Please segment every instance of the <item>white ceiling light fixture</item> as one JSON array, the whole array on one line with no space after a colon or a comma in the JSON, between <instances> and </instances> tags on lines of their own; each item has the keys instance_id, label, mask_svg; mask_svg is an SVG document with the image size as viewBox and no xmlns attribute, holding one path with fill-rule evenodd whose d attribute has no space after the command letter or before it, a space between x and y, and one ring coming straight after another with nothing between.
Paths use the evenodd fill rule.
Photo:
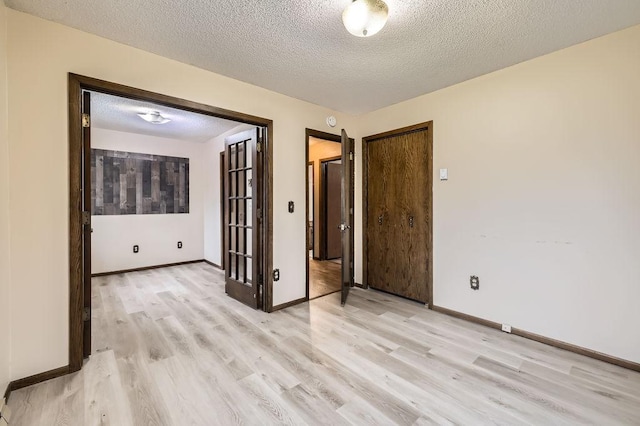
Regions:
<instances>
[{"instance_id":1,"label":"white ceiling light fixture","mask_svg":"<svg viewBox=\"0 0 640 426\"><path fill-rule=\"evenodd\" d=\"M144 120L150 123L155 124L165 124L171 121L171 120L161 115L160 112L156 111L155 112L143 113L138 113L138 116L142 118Z\"/></svg>"},{"instance_id":2,"label":"white ceiling light fixture","mask_svg":"<svg viewBox=\"0 0 640 426\"><path fill-rule=\"evenodd\" d=\"M388 17L388 6L383 0L355 0L343 11L342 19L345 27L352 35L360 37L369 37L374 35L380 31L386 24Z\"/></svg>"}]
</instances>

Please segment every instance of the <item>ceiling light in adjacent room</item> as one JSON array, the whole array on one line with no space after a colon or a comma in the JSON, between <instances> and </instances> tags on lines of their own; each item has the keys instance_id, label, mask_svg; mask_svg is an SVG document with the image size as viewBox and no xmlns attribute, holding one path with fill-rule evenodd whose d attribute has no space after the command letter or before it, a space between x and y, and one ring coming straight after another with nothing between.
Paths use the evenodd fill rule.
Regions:
<instances>
[{"instance_id":1,"label":"ceiling light in adjacent room","mask_svg":"<svg viewBox=\"0 0 640 426\"><path fill-rule=\"evenodd\" d=\"M388 16L388 6L383 0L354 0L344 11L342 17L345 28L354 36L363 37L368 37L373 35L380 31L386 23Z\"/></svg>"},{"instance_id":2,"label":"ceiling light in adjacent room","mask_svg":"<svg viewBox=\"0 0 640 426\"><path fill-rule=\"evenodd\" d=\"M171 121L171 120L163 116L157 111L154 112L144 113L138 113L139 116L144 120L150 123L155 124L165 124Z\"/></svg>"}]
</instances>

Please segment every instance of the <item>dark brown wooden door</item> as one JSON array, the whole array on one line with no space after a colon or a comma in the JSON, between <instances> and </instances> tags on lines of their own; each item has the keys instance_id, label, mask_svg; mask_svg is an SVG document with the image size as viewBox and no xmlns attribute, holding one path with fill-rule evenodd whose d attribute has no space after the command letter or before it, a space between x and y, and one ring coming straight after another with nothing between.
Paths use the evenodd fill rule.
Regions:
<instances>
[{"instance_id":1,"label":"dark brown wooden door","mask_svg":"<svg viewBox=\"0 0 640 426\"><path fill-rule=\"evenodd\" d=\"M367 227L366 231L368 248L367 253L368 283L370 287L383 289L390 286L395 279L397 262L395 258L398 253L395 248L398 243L393 232L392 217L394 213L392 200L396 198L394 193L396 189L391 168L393 154L390 144L382 140L367 143L368 155L368 190Z\"/></svg>"},{"instance_id":2,"label":"dark brown wooden door","mask_svg":"<svg viewBox=\"0 0 640 426\"><path fill-rule=\"evenodd\" d=\"M342 167L342 223L340 226L342 233L342 283L341 304L345 305L350 289L354 284L354 214L353 208L354 204L354 182L353 175L354 141L350 139L344 129L342 129L341 136L342 153L341 157Z\"/></svg>"},{"instance_id":3,"label":"dark brown wooden door","mask_svg":"<svg viewBox=\"0 0 640 426\"><path fill-rule=\"evenodd\" d=\"M261 307L260 285L262 280L262 179L262 153L259 147L265 129L257 128L226 138L225 161L226 180L225 185L226 206L225 211L225 240L226 244L225 257L225 290L229 296L256 309Z\"/></svg>"},{"instance_id":4,"label":"dark brown wooden door","mask_svg":"<svg viewBox=\"0 0 640 426\"><path fill-rule=\"evenodd\" d=\"M415 300L427 303L429 298L428 288L429 278L429 258L431 239L429 209L431 186L431 156L428 131L424 129L378 139L367 143L368 154L367 179L368 184L367 197L367 278L369 286Z\"/></svg>"},{"instance_id":5,"label":"dark brown wooden door","mask_svg":"<svg viewBox=\"0 0 640 426\"><path fill-rule=\"evenodd\" d=\"M82 177L83 243L83 300L84 314L83 323L83 355L86 359L91 353L91 231L91 158L90 154L91 144L90 111L90 92L84 90L82 102L83 125L82 162Z\"/></svg>"}]
</instances>

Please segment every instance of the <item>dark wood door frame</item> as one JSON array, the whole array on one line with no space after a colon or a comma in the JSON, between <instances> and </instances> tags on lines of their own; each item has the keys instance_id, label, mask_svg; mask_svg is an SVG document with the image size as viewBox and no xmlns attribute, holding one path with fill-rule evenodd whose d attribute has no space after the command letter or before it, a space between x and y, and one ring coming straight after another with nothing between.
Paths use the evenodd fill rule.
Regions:
<instances>
[{"instance_id":1,"label":"dark wood door frame","mask_svg":"<svg viewBox=\"0 0 640 426\"><path fill-rule=\"evenodd\" d=\"M311 137L333 142L341 143L341 137L338 135L307 128L305 131L305 164L309 164L309 142ZM306 202L305 200L306 208L306 218L309 218L309 180L307 167L305 167L305 186ZM310 269L308 252L306 252L305 260L306 266L306 292L305 301L309 301L309 287ZM314 234L318 232L317 227L316 219L321 220L320 218L315 218L315 211L314 214ZM306 229L306 247L309 247L309 234L308 229ZM308 227L308 222L305 220L305 228ZM322 212L322 206L320 203L319 208ZM322 257L322 254L318 253L318 257ZM314 256L316 255L315 250L315 244L314 247ZM317 190L321 190L320 186Z\"/></svg>"},{"instance_id":2,"label":"dark wood door frame","mask_svg":"<svg viewBox=\"0 0 640 426\"><path fill-rule=\"evenodd\" d=\"M151 102L170 107L263 127L267 129L264 145L264 178L265 206L264 237L262 243L264 258L263 274L265 278L263 296L263 309L270 313L273 309L272 291L273 287L272 273L273 265L273 210L272 205L273 183L272 177L273 139L273 120L228 110L174 97L80 75L69 73L68 78L69 185L69 285L70 289L69 310L69 364L63 371L71 373L81 369L83 362L83 301L84 297L83 276L83 253L82 186L83 182L82 171L83 158L82 143L83 139L82 112L82 94L84 89L132 99Z\"/></svg>"},{"instance_id":3,"label":"dark wood door frame","mask_svg":"<svg viewBox=\"0 0 640 426\"><path fill-rule=\"evenodd\" d=\"M309 139L312 137L328 141L341 143L341 135L334 134L307 128L306 127L305 132L305 188L306 198L305 202L306 208L306 214L305 218L308 218L309 214L309 188L308 173L306 165L309 163ZM308 250L305 255L306 269L306 294L305 299L300 301L300 303L309 300L309 261ZM309 233L307 228L308 224L307 220L305 219L306 248L309 246ZM320 211L322 211L322 205L320 205ZM315 222L315 216L314 218L314 224Z\"/></svg>"},{"instance_id":4,"label":"dark wood door frame","mask_svg":"<svg viewBox=\"0 0 640 426\"><path fill-rule=\"evenodd\" d=\"M363 288L369 288L367 273L368 269L368 238L367 234L368 196L368 143L378 140L410 133L427 130L427 142L430 148L430 152L433 153L433 121L423 123L365 137L362 139L363 157L363 173L362 177L363 181L363 190L362 194L363 212L362 216L363 224L362 228L363 248ZM430 238L428 246L428 278L427 282L428 304L429 310L434 306L433 297L433 172L428 175L428 209L427 216L429 219L429 232ZM428 159L429 170L433 171L433 154Z\"/></svg>"}]
</instances>

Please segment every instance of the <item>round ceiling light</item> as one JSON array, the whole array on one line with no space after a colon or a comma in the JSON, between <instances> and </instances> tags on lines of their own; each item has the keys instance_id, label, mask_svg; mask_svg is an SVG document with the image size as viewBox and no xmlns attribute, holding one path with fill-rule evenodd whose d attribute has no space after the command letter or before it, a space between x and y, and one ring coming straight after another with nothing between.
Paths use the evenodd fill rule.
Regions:
<instances>
[{"instance_id":1,"label":"round ceiling light","mask_svg":"<svg viewBox=\"0 0 640 426\"><path fill-rule=\"evenodd\" d=\"M352 35L360 37L369 37L379 32L384 26L388 18L388 6L383 0L355 0L343 11L342 19L345 27Z\"/></svg>"},{"instance_id":2,"label":"round ceiling light","mask_svg":"<svg viewBox=\"0 0 640 426\"><path fill-rule=\"evenodd\" d=\"M155 112L143 113L138 113L139 116L144 120L150 123L155 124L165 124L171 121L171 120L161 115L160 112L156 111Z\"/></svg>"}]
</instances>

